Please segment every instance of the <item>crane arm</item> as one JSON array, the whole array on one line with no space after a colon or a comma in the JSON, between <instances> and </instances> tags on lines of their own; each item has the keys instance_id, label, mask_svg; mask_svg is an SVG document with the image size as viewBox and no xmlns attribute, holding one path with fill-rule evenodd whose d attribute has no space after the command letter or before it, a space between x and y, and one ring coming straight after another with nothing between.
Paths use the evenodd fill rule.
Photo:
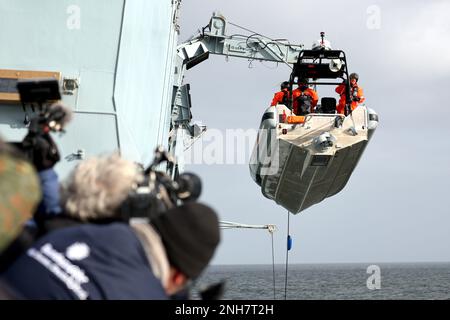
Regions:
<instances>
[{"instance_id":1,"label":"crane arm","mask_svg":"<svg viewBox=\"0 0 450 320\"><path fill-rule=\"evenodd\" d=\"M243 35L234 35L228 36L226 33L226 18L214 13L207 27L203 28L201 33L192 39L180 45L178 48L179 55L185 58L185 62L188 66L187 69L200 62L206 59L208 54L223 55L229 57L235 57L253 60L267 61L290 64L297 62L300 51L303 49L303 45L293 45L272 39L256 33L247 36ZM198 53L205 54L204 59L195 59Z\"/></svg>"}]
</instances>

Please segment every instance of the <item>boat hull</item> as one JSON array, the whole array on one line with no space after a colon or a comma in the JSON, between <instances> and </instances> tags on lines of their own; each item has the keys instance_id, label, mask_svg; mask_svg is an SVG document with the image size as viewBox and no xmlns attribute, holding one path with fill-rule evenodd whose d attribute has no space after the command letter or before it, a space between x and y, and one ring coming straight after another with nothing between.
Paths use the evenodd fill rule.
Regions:
<instances>
[{"instance_id":1,"label":"boat hull","mask_svg":"<svg viewBox=\"0 0 450 320\"><path fill-rule=\"evenodd\" d=\"M377 124L370 120L369 114L375 113L364 106L360 106L349 116L344 118L337 115L325 115L315 114L307 117L305 122L301 124L287 124L280 121L290 111L284 106L280 106L268 108L262 122L258 138L251 160L250 169L252 177L261 187L261 191L265 197L271 199L292 213L296 214L338 193L345 187L361 157ZM270 140L271 148L267 147ZM272 113L273 117L266 114Z\"/></svg>"}]
</instances>

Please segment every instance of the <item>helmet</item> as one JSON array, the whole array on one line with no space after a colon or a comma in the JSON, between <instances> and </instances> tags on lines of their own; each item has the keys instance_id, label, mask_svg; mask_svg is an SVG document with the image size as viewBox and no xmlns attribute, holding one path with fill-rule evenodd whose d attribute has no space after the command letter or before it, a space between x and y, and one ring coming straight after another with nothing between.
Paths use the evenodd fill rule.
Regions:
<instances>
[{"instance_id":1,"label":"helmet","mask_svg":"<svg viewBox=\"0 0 450 320\"><path fill-rule=\"evenodd\" d=\"M359 79L359 75L356 73L351 73L349 78L351 79L355 79L357 82Z\"/></svg>"},{"instance_id":2,"label":"helmet","mask_svg":"<svg viewBox=\"0 0 450 320\"><path fill-rule=\"evenodd\" d=\"M289 89L289 82L287 81L285 81L281 83L281 90L285 89Z\"/></svg>"},{"instance_id":3,"label":"helmet","mask_svg":"<svg viewBox=\"0 0 450 320\"><path fill-rule=\"evenodd\" d=\"M299 78L298 80L298 84L307 84L308 83L308 79L306 78Z\"/></svg>"}]
</instances>

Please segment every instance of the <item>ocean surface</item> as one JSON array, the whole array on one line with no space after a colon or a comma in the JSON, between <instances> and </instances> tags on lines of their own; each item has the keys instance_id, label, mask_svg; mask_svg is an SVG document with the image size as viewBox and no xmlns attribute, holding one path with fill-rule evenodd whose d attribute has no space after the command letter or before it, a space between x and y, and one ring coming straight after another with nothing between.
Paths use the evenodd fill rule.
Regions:
<instances>
[{"instance_id":1,"label":"ocean surface","mask_svg":"<svg viewBox=\"0 0 450 320\"><path fill-rule=\"evenodd\" d=\"M339 300L360 299L366 300L371 299L450 299L450 263L399 263L391 264L382 263L378 264L295 264L289 265L287 282L287 300L310 300L335 299ZM192 291L192 296L195 300L200 298L200 292L210 285L225 280L224 292L221 299L230 300L266 300L273 299L277 300L285 298L285 265L275 265L275 292L274 294L273 265L218 265L209 267L197 281ZM370 265L375 265L380 268L372 267L368 271Z\"/></svg>"}]
</instances>

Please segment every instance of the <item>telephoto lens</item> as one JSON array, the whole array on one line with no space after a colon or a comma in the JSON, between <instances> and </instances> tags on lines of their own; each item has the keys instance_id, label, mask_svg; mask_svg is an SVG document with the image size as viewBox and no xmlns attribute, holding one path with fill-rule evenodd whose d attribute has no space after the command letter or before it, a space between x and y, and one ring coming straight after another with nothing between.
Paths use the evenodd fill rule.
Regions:
<instances>
[{"instance_id":1,"label":"telephoto lens","mask_svg":"<svg viewBox=\"0 0 450 320\"><path fill-rule=\"evenodd\" d=\"M180 174L176 180L178 187L177 194L179 199L185 202L190 201L195 201L201 196L202 186L200 178L196 175L192 173L184 173Z\"/></svg>"}]
</instances>

